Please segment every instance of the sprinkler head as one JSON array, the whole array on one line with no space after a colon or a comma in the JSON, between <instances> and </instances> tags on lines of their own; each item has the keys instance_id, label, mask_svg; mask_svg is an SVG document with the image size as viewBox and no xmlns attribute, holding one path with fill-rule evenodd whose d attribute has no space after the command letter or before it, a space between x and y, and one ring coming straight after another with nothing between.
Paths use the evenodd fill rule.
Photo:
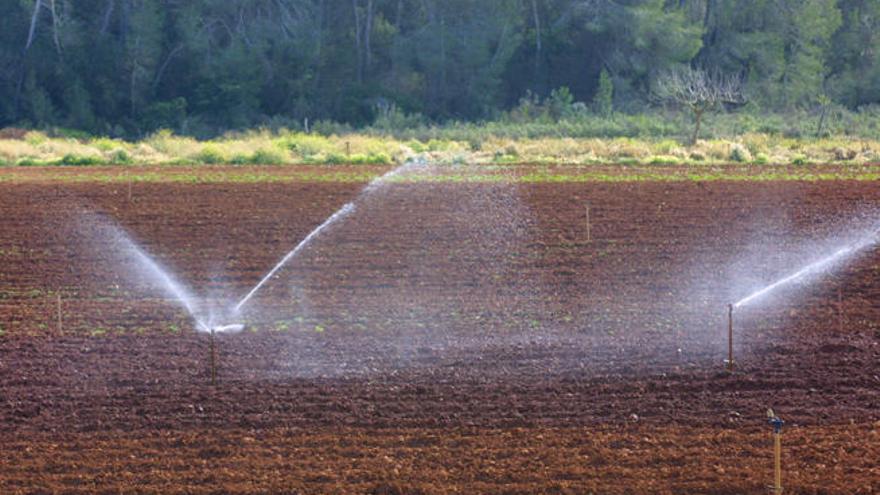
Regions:
<instances>
[{"instance_id":1,"label":"sprinkler head","mask_svg":"<svg viewBox=\"0 0 880 495\"><path fill-rule=\"evenodd\" d=\"M783 426L785 422L780 418L776 415L772 409L768 409L767 414L769 422L773 428L775 434L780 434Z\"/></svg>"},{"instance_id":2,"label":"sprinkler head","mask_svg":"<svg viewBox=\"0 0 880 495\"><path fill-rule=\"evenodd\" d=\"M221 325L215 326L210 329L212 333L216 333L220 334L227 333L238 333L242 332L245 328L245 324L232 324L228 325Z\"/></svg>"}]
</instances>

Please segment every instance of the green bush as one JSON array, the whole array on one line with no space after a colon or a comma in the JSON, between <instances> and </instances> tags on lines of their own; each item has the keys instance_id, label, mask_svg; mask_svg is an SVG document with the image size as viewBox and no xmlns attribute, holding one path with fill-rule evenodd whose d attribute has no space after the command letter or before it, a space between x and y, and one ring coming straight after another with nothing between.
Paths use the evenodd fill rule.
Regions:
<instances>
[{"instance_id":1,"label":"green bush","mask_svg":"<svg viewBox=\"0 0 880 495\"><path fill-rule=\"evenodd\" d=\"M751 154L747 148L741 144L737 143L734 143L731 148L729 159L733 161L742 163L746 162L750 162L752 158Z\"/></svg>"},{"instance_id":2,"label":"green bush","mask_svg":"<svg viewBox=\"0 0 880 495\"><path fill-rule=\"evenodd\" d=\"M422 125L426 119L420 114L416 113L410 114L406 113L397 106L393 104L385 110L379 113L371 127L377 130L388 132L416 127Z\"/></svg>"},{"instance_id":3,"label":"green bush","mask_svg":"<svg viewBox=\"0 0 880 495\"><path fill-rule=\"evenodd\" d=\"M133 162L133 159L127 151L123 149L117 149L111 153L110 158L110 162L116 164L129 164Z\"/></svg>"},{"instance_id":4,"label":"green bush","mask_svg":"<svg viewBox=\"0 0 880 495\"><path fill-rule=\"evenodd\" d=\"M21 166L42 166L47 165L45 162L32 157L23 157L16 162L16 165Z\"/></svg>"},{"instance_id":5,"label":"green bush","mask_svg":"<svg viewBox=\"0 0 880 495\"><path fill-rule=\"evenodd\" d=\"M406 144L413 152L418 153L422 153L428 150L428 147L420 141L415 139L410 139Z\"/></svg>"},{"instance_id":6,"label":"green bush","mask_svg":"<svg viewBox=\"0 0 880 495\"><path fill-rule=\"evenodd\" d=\"M213 146L206 146L193 158L198 162L204 164L219 164L227 162L227 160L220 150Z\"/></svg>"},{"instance_id":7,"label":"green bush","mask_svg":"<svg viewBox=\"0 0 880 495\"><path fill-rule=\"evenodd\" d=\"M350 159L343 154L332 152L324 156L322 160L318 160L323 164L334 165L350 163Z\"/></svg>"},{"instance_id":8,"label":"green bush","mask_svg":"<svg viewBox=\"0 0 880 495\"><path fill-rule=\"evenodd\" d=\"M574 97L571 93L569 88L564 86L552 91L550 96L544 104L547 109L546 110L555 121L560 119L573 116Z\"/></svg>"},{"instance_id":9,"label":"green bush","mask_svg":"<svg viewBox=\"0 0 880 495\"><path fill-rule=\"evenodd\" d=\"M264 149L260 149L253 153L250 158L250 163L262 165L277 165L286 163L286 160L284 156L280 151Z\"/></svg>"},{"instance_id":10,"label":"green bush","mask_svg":"<svg viewBox=\"0 0 880 495\"><path fill-rule=\"evenodd\" d=\"M653 156L648 162L649 164L656 165L672 165L680 163L682 160L674 156L658 155L660 156Z\"/></svg>"},{"instance_id":11,"label":"green bush","mask_svg":"<svg viewBox=\"0 0 880 495\"><path fill-rule=\"evenodd\" d=\"M57 162L59 165L70 166L87 166L104 164L105 162L102 158L95 156L83 156L72 154L67 154Z\"/></svg>"},{"instance_id":12,"label":"green bush","mask_svg":"<svg viewBox=\"0 0 880 495\"><path fill-rule=\"evenodd\" d=\"M394 163L391 157L384 153L370 153L368 154L352 154L347 160L348 163L353 164L376 165L386 165Z\"/></svg>"},{"instance_id":13,"label":"green bush","mask_svg":"<svg viewBox=\"0 0 880 495\"><path fill-rule=\"evenodd\" d=\"M613 83L607 70L603 69L600 73L596 94L594 95L593 102L594 111L599 115L607 117L611 115L613 111Z\"/></svg>"}]
</instances>

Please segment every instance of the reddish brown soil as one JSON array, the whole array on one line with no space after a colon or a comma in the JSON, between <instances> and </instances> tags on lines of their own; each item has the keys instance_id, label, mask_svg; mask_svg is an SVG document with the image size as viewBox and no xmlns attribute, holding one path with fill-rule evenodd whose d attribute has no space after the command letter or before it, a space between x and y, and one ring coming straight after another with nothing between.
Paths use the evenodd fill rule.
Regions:
<instances>
[{"instance_id":1,"label":"reddish brown soil","mask_svg":"<svg viewBox=\"0 0 880 495\"><path fill-rule=\"evenodd\" d=\"M727 303L827 252L827 247L802 248L841 231L843 220L878 204L880 186L866 182L626 184L395 184L358 199L361 184L135 184L131 203L125 185L0 185L0 329L0 492L359 493L756 493L769 481L770 443L763 412L771 406L788 421L785 440L786 493L875 493L880 491L880 251L873 247L835 272L736 313L737 373L725 374ZM119 223L197 293L224 293L236 301L283 255L344 203L356 200L358 211L322 236L262 291L247 312L250 331L219 338L219 385L209 387L208 341L177 306L126 273L131 268L93 226L95 210ZM62 329L57 328L57 294L62 295ZM590 208L590 239L586 236L586 203Z\"/></svg>"}]
</instances>

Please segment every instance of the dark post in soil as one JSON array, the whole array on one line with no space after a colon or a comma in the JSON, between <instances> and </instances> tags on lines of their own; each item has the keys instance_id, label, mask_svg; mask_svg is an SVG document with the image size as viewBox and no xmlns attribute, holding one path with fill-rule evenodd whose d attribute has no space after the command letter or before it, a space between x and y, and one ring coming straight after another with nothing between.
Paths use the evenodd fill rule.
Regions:
<instances>
[{"instance_id":1,"label":"dark post in soil","mask_svg":"<svg viewBox=\"0 0 880 495\"><path fill-rule=\"evenodd\" d=\"M215 337L215 333L213 329L211 329L210 336L210 362L211 384L212 386L216 385L216 352Z\"/></svg>"},{"instance_id":2,"label":"dark post in soil","mask_svg":"<svg viewBox=\"0 0 880 495\"><path fill-rule=\"evenodd\" d=\"M588 243L592 243L591 230L590 207L589 203L585 205L586 234L586 239Z\"/></svg>"},{"instance_id":3,"label":"dark post in soil","mask_svg":"<svg viewBox=\"0 0 880 495\"><path fill-rule=\"evenodd\" d=\"M57 329L59 334L61 334L63 329L62 320L62 300L61 295L59 292L57 295Z\"/></svg>"},{"instance_id":4,"label":"dark post in soil","mask_svg":"<svg viewBox=\"0 0 880 495\"><path fill-rule=\"evenodd\" d=\"M733 304L729 304L728 307L729 313L728 338L729 350L727 364L727 370L732 373L734 370L734 361L733 338Z\"/></svg>"}]
</instances>

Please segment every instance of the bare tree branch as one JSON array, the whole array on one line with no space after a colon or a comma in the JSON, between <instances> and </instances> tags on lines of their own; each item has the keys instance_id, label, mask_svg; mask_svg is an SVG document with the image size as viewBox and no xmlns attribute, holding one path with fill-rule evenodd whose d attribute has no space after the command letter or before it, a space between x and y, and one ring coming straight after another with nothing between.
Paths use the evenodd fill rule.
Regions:
<instances>
[{"instance_id":1,"label":"bare tree branch","mask_svg":"<svg viewBox=\"0 0 880 495\"><path fill-rule=\"evenodd\" d=\"M658 78L655 83L654 93L656 97L663 101L667 101L688 107L694 113L695 121L695 129L690 141L693 145L698 137L703 114L707 111L723 104L740 104L745 103L746 99L743 89L742 79L737 76L723 74L717 71L710 72L700 69L685 68L671 70Z\"/></svg>"},{"instance_id":2,"label":"bare tree branch","mask_svg":"<svg viewBox=\"0 0 880 495\"><path fill-rule=\"evenodd\" d=\"M57 14L56 8L56 4L55 0L49 0L50 11L52 16L53 32L53 39L56 49L56 51L60 56L62 51L58 32L59 26L59 20Z\"/></svg>"},{"instance_id":3,"label":"bare tree branch","mask_svg":"<svg viewBox=\"0 0 880 495\"><path fill-rule=\"evenodd\" d=\"M109 27L110 20L111 20L114 9L115 4L115 0L108 0L106 9L105 10L101 26L100 33L101 35L105 35Z\"/></svg>"},{"instance_id":4,"label":"bare tree branch","mask_svg":"<svg viewBox=\"0 0 880 495\"><path fill-rule=\"evenodd\" d=\"M27 52L32 44L35 36L37 22L39 17L40 11L43 5L42 0L36 0L35 2L34 9L30 25L28 36L23 52Z\"/></svg>"}]
</instances>

